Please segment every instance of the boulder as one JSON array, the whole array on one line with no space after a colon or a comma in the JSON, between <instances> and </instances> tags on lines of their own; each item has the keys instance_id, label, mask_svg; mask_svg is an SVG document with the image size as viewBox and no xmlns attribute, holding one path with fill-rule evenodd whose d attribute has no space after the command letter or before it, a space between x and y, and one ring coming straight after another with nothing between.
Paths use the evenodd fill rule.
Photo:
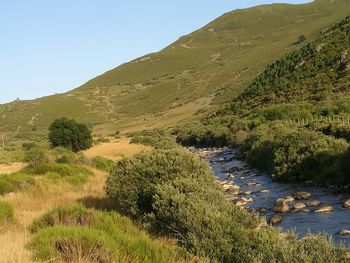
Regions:
<instances>
[{"instance_id":1,"label":"boulder","mask_svg":"<svg viewBox=\"0 0 350 263\"><path fill-rule=\"evenodd\" d=\"M311 198L311 194L307 192L297 192L293 194L294 198L297 200L304 200L309 199Z\"/></svg>"},{"instance_id":2,"label":"boulder","mask_svg":"<svg viewBox=\"0 0 350 263\"><path fill-rule=\"evenodd\" d=\"M269 219L269 223L272 225L275 225L281 223L282 219L283 218L279 215L275 215L273 216L272 216L270 220Z\"/></svg>"},{"instance_id":3,"label":"boulder","mask_svg":"<svg viewBox=\"0 0 350 263\"><path fill-rule=\"evenodd\" d=\"M342 235L350 235L350 230L344 229L338 232L340 233L337 234Z\"/></svg>"},{"instance_id":4,"label":"boulder","mask_svg":"<svg viewBox=\"0 0 350 263\"><path fill-rule=\"evenodd\" d=\"M312 201L306 202L306 206L308 207L321 205L320 204L322 203L318 200L314 200L316 201Z\"/></svg>"},{"instance_id":5,"label":"boulder","mask_svg":"<svg viewBox=\"0 0 350 263\"><path fill-rule=\"evenodd\" d=\"M281 213L288 212L289 210L288 202L283 198L280 198L276 200L274 205L273 210L274 212Z\"/></svg>"},{"instance_id":6,"label":"boulder","mask_svg":"<svg viewBox=\"0 0 350 263\"><path fill-rule=\"evenodd\" d=\"M295 203L293 206L293 210L299 210L304 208L307 206L303 203L299 202L300 203Z\"/></svg>"},{"instance_id":7,"label":"boulder","mask_svg":"<svg viewBox=\"0 0 350 263\"><path fill-rule=\"evenodd\" d=\"M348 200L344 200L342 203L343 208L350 208L350 199L346 199Z\"/></svg>"},{"instance_id":8,"label":"boulder","mask_svg":"<svg viewBox=\"0 0 350 263\"><path fill-rule=\"evenodd\" d=\"M329 212L333 210L333 207L330 205L325 204L327 205L323 205L318 209L314 211L317 213L322 213Z\"/></svg>"}]
</instances>

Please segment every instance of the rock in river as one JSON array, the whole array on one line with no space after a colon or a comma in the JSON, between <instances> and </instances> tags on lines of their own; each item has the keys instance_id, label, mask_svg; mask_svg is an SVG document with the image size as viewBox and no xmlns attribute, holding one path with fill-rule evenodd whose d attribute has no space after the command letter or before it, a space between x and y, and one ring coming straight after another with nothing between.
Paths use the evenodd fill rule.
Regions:
<instances>
[{"instance_id":1,"label":"rock in river","mask_svg":"<svg viewBox=\"0 0 350 263\"><path fill-rule=\"evenodd\" d=\"M322 205L319 209L315 210L316 213L320 213L329 212L333 210L333 207L330 205Z\"/></svg>"},{"instance_id":2,"label":"rock in river","mask_svg":"<svg viewBox=\"0 0 350 263\"><path fill-rule=\"evenodd\" d=\"M321 202L317 200L314 201L306 202L306 206L309 207L313 206L317 206L321 204Z\"/></svg>"},{"instance_id":3,"label":"rock in river","mask_svg":"<svg viewBox=\"0 0 350 263\"><path fill-rule=\"evenodd\" d=\"M272 217L269 222L271 225L275 225L281 223L282 219L283 218L279 215L276 215L272 216Z\"/></svg>"},{"instance_id":4,"label":"rock in river","mask_svg":"<svg viewBox=\"0 0 350 263\"><path fill-rule=\"evenodd\" d=\"M304 200L309 199L311 198L311 194L307 192L297 192L293 194L294 198L297 200Z\"/></svg>"},{"instance_id":5,"label":"rock in river","mask_svg":"<svg viewBox=\"0 0 350 263\"><path fill-rule=\"evenodd\" d=\"M337 234L342 235L350 235L350 230L344 229L338 232L340 233Z\"/></svg>"},{"instance_id":6,"label":"rock in river","mask_svg":"<svg viewBox=\"0 0 350 263\"><path fill-rule=\"evenodd\" d=\"M350 208L350 199L346 199L348 200L344 200L342 203L343 208Z\"/></svg>"},{"instance_id":7,"label":"rock in river","mask_svg":"<svg viewBox=\"0 0 350 263\"><path fill-rule=\"evenodd\" d=\"M304 208L307 206L303 203L299 202L300 203L295 203L293 206L293 210L299 210Z\"/></svg>"},{"instance_id":8,"label":"rock in river","mask_svg":"<svg viewBox=\"0 0 350 263\"><path fill-rule=\"evenodd\" d=\"M280 198L276 200L274 205L273 210L274 212L281 213L288 212L289 210L288 202L283 198Z\"/></svg>"}]
</instances>

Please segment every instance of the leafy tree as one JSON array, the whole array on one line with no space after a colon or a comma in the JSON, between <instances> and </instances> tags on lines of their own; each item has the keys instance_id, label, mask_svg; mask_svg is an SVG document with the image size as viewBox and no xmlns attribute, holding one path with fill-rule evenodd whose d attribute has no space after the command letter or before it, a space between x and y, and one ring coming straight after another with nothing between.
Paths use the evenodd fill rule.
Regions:
<instances>
[{"instance_id":1,"label":"leafy tree","mask_svg":"<svg viewBox=\"0 0 350 263\"><path fill-rule=\"evenodd\" d=\"M77 123L74 119L68 119L64 117L55 120L49 127L49 140L52 146L55 147L61 146L70 149L75 152L76 152L90 148L92 145L92 138L91 131L86 124Z\"/></svg>"}]
</instances>

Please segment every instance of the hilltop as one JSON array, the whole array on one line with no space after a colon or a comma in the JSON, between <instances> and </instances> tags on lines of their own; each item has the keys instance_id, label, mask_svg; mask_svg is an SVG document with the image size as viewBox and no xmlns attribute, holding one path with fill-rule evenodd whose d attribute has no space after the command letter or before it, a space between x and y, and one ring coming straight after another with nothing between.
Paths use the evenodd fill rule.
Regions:
<instances>
[{"instance_id":1,"label":"hilltop","mask_svg":"<svg viewBox=\"0 0 350 263\"><path fill-rule=\"evenodd\" d=\"M227 13L199 30L181 38L177 41L159 52L147 55L113 69L70 92L46 97L30 101L17 101L0 106L0 132L14 135L18 138L30 138L43 136L52 120L58 117L65 116L91 124L96 134L111 134L117 130L128 131L159 127L171 127L200 117L196 112L203 108L229 101L237 96L272 62L302 45L295 42L302 35L309 39L316 35L326 27L349 14L350 8L350 0L319 0L309 4L299 5L276 4L261 6Z\"/></svg>"}]
</instances>

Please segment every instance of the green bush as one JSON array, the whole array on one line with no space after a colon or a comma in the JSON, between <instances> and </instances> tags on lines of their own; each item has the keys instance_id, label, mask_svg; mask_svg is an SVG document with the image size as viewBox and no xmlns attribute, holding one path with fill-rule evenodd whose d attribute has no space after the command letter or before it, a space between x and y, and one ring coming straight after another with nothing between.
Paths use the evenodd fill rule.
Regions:
<instances>
[{"instance_id":1,"label":"green bush","mask_svg":"<svg viewBox=\"0 0 350 263\"><path fill-rule=\"evenodd\" d=\"M177 146L175 142L168 132L165 131L160 129L154 129L152 130L146 130L138 132L129 133L127 137L131 138L131 143L141 144L151 146L157 149L169 149L173 148Z\"/></svg>"},{"instance_id":2,"label":"green bush","mask_svg":"<svg viewBox=\"0 0 350 263\"><path fill-rule=\"evenodd\" d=\"M35 184L35 180L33 178L22 172L12 173L14 174L4 175L0 175L0 195L24 189L31 186Z\"/></svg>"},{"instance_id":3,"label":"green bush","mask_svg":"<svg viewBox=\"0 0 350 263\"><path fill-rule=\"evenodd\" d=\"M87 125L79 123L72 119L62 118L56 120L49 126L49 140L52 146L55 147L61 146L70 149L75 152L76 152L90 148L92 145L92 138L91 131Z\"/></svg>"},{"instance_id":4,"label":"green bush","mask_svg":"<svg viewBox=\"0 0 350 263\"><path fill-rule=\"evenodd\" d=\"M100 233L103 237L108 238L113 245L112 252L118 262L179 262L185 255L181 250L174 246L161 242L163 241L151 239L147 233L138 229L130 220L114 212L104 212L89 210L80 205L75 205L68 207L58 207L53 209L33 222L30 228L33 233L36 233L30 246L38 255L42 249L41 245L48 236L43 237L45 229L53 229L48 231L54 235L57 230L63 227L70 227L70 229L77 229L78 233L84 228ZM63 258L62 251L56 251L55 247L51 246L46 248L44 255L53 255L59 252ZM54 237L55 242L59 241L58 237ZM75 257L70 256L67 261L71 260ZM53 241L47 240L45 241L52 244ZM81 239L80 233L77 237ZM35 242L38 238L40 242ZM39 258L47 258L47 256Z\"/></svg>"},{"instance_id":5,"label":"green bush","mask_svg":"<svg viewBox=\"0 0 350 263\"><path fill-rule=\"evenodd\" d=\"M25 161L29 163L29 165L33 167L37 167L48 162L47 152L43 149L38 147L34 147L25 152Z\"/></svg>"},{"instance_id":6,"label":"green bush","mask_svg":"<svg viewBox=\"0 0 350 263\"><path fill-rule=\"evenodd\" d=\"M57 207L52 209L44 215L39 218L34 220L30 227L30 232L35 233L42 229L50 227L63 225L68 226L87 226L91 225L93 218L93 213L89 210L81 205L76 204L68 207Z\"/></svg>"},{"instance_id":7,"label":"green bush","mask_svg":"<svg viewBox=\"0 0 350 263\"><path fill-rule=\"evenodd\" d=\"M259 223L259 219L249 215L244 211L229 204L221 188L215 183L214 178L207 165L199 160L191 154L182 150L158 150L151 153L140 154L134 158L128 158L118 161L106 183L107 194L116 201L123 212L144 223L153 233L174 237L190 252L197 255L223 260L231 257L233 252L232 244L240 239L244 238L243 234L247 228L253 228Z\"/></svg>"},{"instance_id":8,"label":"green bush","mask_svg":"<svg viewBox=\"0 0 350 263\"><path fill-rule=\"evenodd\" d=\"M97 156L99 157L96 157L92 158L91 163L91 165L97 169L104 171L108 171L107 172L111 171L114 165L114 161L111 160L103 157Z\"/></svg>"},{"instance_id":9,"label":"green bush","mask_svg":"<svg viewBox=\"0 0 350 263\"><path fill-rule=\"evenodd\" d=\"M279 123L274 124L263 125L258 128L248 137L246 146L248 153L247 158L250 163L255 166L266 170L276 175L276 178L285 180L298 179L312 179L316 180L324 174L331 170L336 170L335 164L335 160L346 152L349 146L345 141L336 139L307 129L290 126ZM338 179L334 178L336 182Z\"/></svg>"},{"instance_id":10,"label":"green bush","mask_svg":"<svg viewBox=\"0 0 350 263\"><path fill-rule=\"evenodd\" d=\"M40 230L28 245L28 248L33 251L33 260L48 261L54 259L52 258L58 259L63 262L97 262L106 263L113 262L118 260L115 251L118 251L118 247L112 239L102 231L94 229L74 227L59 226Z\"/></svg>"},{"instance_id":11,"label":"green bush","mask_svg":"<svg viewBox=\"0 0 350 263\"><path fill-rule=\"evenodd\" d=\"M0 202L0 224L3 223L11 223L15 222L15 217L13 207L9 204L5 202L1 201Z\"/></svg>"}]
</instances>

